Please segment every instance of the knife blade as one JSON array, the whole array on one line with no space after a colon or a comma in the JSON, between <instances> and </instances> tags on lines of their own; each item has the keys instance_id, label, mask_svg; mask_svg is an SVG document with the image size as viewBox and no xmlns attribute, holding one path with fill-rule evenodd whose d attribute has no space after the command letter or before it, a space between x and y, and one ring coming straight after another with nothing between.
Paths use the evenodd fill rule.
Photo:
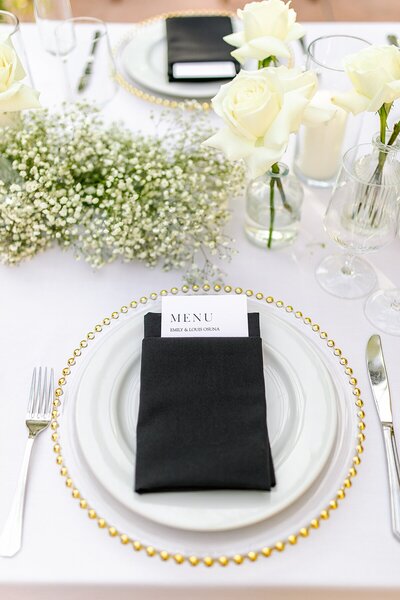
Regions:
<instances>
[{"instance_id":1,"label":"knife blade","mask_svg":"<svg viewBox=\"0 0 400 600\"><path fill-rule=\"evenodd\" d=\"M372 335L368 341L366 350L367 366L371 388L377 411L381 424L384 439L389 479L392 523L392 531L396 538L400 540L400 465L394 429L389 385L380 336L378 335Z\"/></svg>"},{"instance_id":2,"label":"knife blade","mask_svg":"<svg viewBox=\"0 0 400 600\"><path fill-rule=\"evenodd\" d=\"M88 58L82 75L79 80L77 88L78 93L85 91L89 84L93 69L93 65L98 42L101 36L101 31L95 31L93 35L91 48L90 53Z\"/></svg>"}]
</instances>

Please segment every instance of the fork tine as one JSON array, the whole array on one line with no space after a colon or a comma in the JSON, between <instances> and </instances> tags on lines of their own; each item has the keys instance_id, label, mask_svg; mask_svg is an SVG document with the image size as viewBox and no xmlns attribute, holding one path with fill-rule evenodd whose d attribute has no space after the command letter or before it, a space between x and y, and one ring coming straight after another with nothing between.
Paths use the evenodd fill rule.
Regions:
<instances>
[{"instance_id":1,"label":"fork tine","mask_svg":"<svg viewBox=\"0 0 400 600\"><path fill-rule=\"evenodd\" d=\"M35 392L34 402L33 406L32 413L33 416L37 416L39 412L40 406L40 400L42 385L42 369L43 368L39 367L38 374L37 384Z\"/></svg>"},{"instance_id":2,"label":"fork tine","mask_svg":"<svg viewBox=\"0 0 400 600\"><path fill-rule=\"evenodd\" d=\"M38 411L38 415L42 416L44 415L46 403L47 395L47 385L48 381L47 376L47 367L44 368L42 387L40 396L40 403Z\"/></svg>"},{"instance_id":3,"label":"fork tine","mask_svg":"<svg viewBox=\"0 0 400 600\"><path fill-rule=\"evenodd\" d=\"M48 385L46 402L44 410L44 413L47 418L50 418L54 393L54 373L53 369L50 369L50 372L48 381Z\"/></svg>"},{"instance_id":4,"label":"fork tine","mask_svg":"<svg viewBox=\"0 0 400 600\"><path fill-rule=\"evenodd\" d=\"M46 367L39 367L34 369L32 377L32 380L28 405L27 418L32 420L43 419L50 419L52 408L54 389L54 370Z\"/></svg>"},{"instance_id":5,"label":"fork tine","mask_svg":"<svg viewBox=\"0 0 400 600\"><path fill-rule=\"evenodd\" d=\"M35 396L36 382L36 378L37 370L38 369L34 368L32 376L30 392L28 405L27 410L28 415L32 414L34 398Z\"/></svg>"}]
</instances>

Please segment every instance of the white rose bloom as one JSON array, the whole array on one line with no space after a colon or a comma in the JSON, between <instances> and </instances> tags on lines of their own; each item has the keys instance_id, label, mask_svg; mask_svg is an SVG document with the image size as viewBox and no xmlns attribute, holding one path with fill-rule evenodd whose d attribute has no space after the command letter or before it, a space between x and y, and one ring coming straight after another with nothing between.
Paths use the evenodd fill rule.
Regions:
<instances>
[{"instance_id":1,"label":"white rose bloom","mask_svg":"<svg viewBox=\"0 0 400 600\"><path fill-rule=\"evenodd\" d=\"M384 103L391 103L400 97L400 50L394 46L384 46L372 45L355 54L349 55L344 62L344 68L353 86L351 91L335 95L332 99L334 103L348 111L357 114L364 111L375 112L379 110Z\"/></svg>"},{"instance_id":2,"label":"white rose bloom","mask_svg":"<svg viewBox=\"0 0 400 600\"><path fill-rule=\"evenodd\" d=\"M269 67L255 71L242 71L229 83L222 86L212 102L215 111L228 125L203 143L222 150L229 160L245 159L251 177L256 177L264 173L281 158L286 149L290 134L298 130L311 99L317 89L317 79L315 74L309 71L303 72L298 68L292 69L283 66L276 68ZM308 119L312 119L312 115L308 114Z\"/></svg>"},{"instance_id":3,"label":"white rose bloom","mask_svg":"<svg viewBox=\"0 0 400 600\"><path fill-rule=\"evenodd\" d=\"M242 64L249 58L260 60L273 56L281 58L289 58L290 54L287 43L300 38L305 34L304 28L296 20L296 12L290 8L290 2L285 3L281 0L262 0L264 1L247 3L243 10L238 9L237 13L239 18L243 21L243 30L223 37L227 43L238 48L230 54Z\"/></svg>"},{"instance_id":4,"label":"white rose bloom","mask_svg":"<svg viewBox=\"0 0 400 600\"><path fill-rule=\"evenodd\" d=\"M0 113L13 112L19 111L30 108L39 108L40 104L38 100L38 92L28 86L23 84L22 81L26 75L15 51L9 39L0 42Z\"/></svg>"}]
</instances>

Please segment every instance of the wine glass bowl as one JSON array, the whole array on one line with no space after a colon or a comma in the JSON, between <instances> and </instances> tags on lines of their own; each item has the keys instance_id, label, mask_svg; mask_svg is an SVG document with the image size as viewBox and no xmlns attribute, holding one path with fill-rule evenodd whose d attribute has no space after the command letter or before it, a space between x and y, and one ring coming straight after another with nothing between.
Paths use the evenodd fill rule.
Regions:
<instances>
[{"instance_id":1,"label":"wine glass bowl","mask_svg":"<svg viewBox=\"0 0 400 600\"><path fill-rule=\"evenodd\" d=\"M331 239L347 253L341 256L330 256L323 260L316 272L317 280L324 289L330 293L345 298L356 298L365 296L374 288L376 276L371 266L357 255L376 252L393 241L397 233L400 199L400 164L398 160L398 147L380 147L375 143L358 145L348 151L343 158L342 168L332 194L324 219L324 227Z\"/></svg>"}]
</instances>

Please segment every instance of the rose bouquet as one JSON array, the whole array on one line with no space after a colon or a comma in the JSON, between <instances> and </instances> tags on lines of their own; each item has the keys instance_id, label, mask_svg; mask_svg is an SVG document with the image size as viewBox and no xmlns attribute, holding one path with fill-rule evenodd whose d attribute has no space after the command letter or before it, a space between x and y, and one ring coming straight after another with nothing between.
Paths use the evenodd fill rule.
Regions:
<instances>
[{"instance_id":1,"label":"rose bouquet","mask_svg":"<svg viewBox=\"0 0 400 600\"><path fill-rule=\"evenodd\" d=\"M394 46L381 46L373 45L356 54L348 56L344 66L353 88L348 92L336 95L333 99L334 103L348 111L357 114L364 111L378 113L380 121L379 139L382 144L392 146L394 145L400 133L400 119L394 126L388 140L387 138L388 122L389 114L393 107L394 101L400 97L400 50ZM376 177L379 179L382 175L384 159L382 157L377 167Z\"/></svg>"}]
</instances>

